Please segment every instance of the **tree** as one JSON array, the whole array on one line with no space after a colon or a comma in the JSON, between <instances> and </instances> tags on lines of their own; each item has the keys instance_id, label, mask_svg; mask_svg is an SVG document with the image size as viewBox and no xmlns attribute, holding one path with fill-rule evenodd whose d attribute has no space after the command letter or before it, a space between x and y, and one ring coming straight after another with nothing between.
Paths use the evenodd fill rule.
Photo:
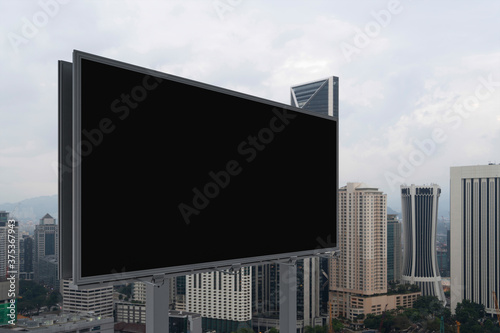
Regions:
<instances>
[{"instance_id":1,"label":"tree","mask_svg":"<svg viewBox=\"0 0 500 333\"><path fill-rule=\"evenodd\" d=\"M484 305L473 302L465 298L461 303L458 303L455 312L455 316L456 320L460 322L462 325L466 325L470 323L477 323L479 319L483 318L485 315L485 309Z\"/></svg>"},{"instance_id":2,"label":"tree","mask_svg":"<svg viewBox=\"0 0 500 333\"><path fill-rule=\"evenodd\" d=\"M277 329L273 327L273 329L272 327L269 331L269 333L279 333L279 329L278 331Z\"/></svg>"},{"instance_id":3,"label":"tree","mask_svg":"<svg viewBox=\"0 0 500 333\"><path fill-rule=\"evenodd\" d=\"M410 320L403 314L398 314L394 319L392 327L398 331L401 331L408 328L411 324Z\"/></svg>"},{"instance_id":4,"label":"tree","mask_svg":"<svg viewBox=\"0 0 500 333\"><path fill-rule=\"evenodd\" d=\"M331 322L332 324L332 329L335 331L339 331L343 329L344 327L343 323L339 320L335 318L332 318Z\"/></svg>"},{"instance_id":5,"label":"tree","mask_svg":"<svg viewBox=\"0 0 500 333\"><path fill-rule=\"evenodd\" d=\"M327 327L324 327L322 326L317 325L313 327L311 326L306 326L304 329L304 333L327 333Z\"/></svg>"},{"instance_id":6,"label":"tree","mask_svg":"<svg viewBox=\"0 0 500 333\"><path fill-rule=\"evenodd\" d=\"M29 280L19 280L19 295L20 297L17 302L18 312L22 314L26 314L33 310L37 310L37 314L39 312L40 308L46 305L47 301L48 290L46 288L39 284Z\"/></svg>"},{"instance_id":7,"label":"tree","mask_svg":"<svg viewBox=\"0 0 500 333\"><path fill-rule=\"evenodd\" d=\"M413 305L413 308L419 310L422 316L422 318L426 318L432 315L434 317L436 316L440 318L444 313L445 308L442 303L437 297L433 296L419 296Z\"/></svg>"},{"instance_id":8,"label":"tree","mask_svg":"<svg viewBox=\"0 0 500 333\"><path fill-rule=\"evenodd\" d=\"M57 306L57 302L58 303L62 300L62 296L59 292L55 291L54 291L50 293L46 301L46 305L49 309L49 312L53 306Z\"/></svg>"},{"instance_id":9,"label":"tree","mask_svg":"<svg viewBox=\"0 0 500 333\"><path fill-rule=\"evenodd\" d=\"M365 319L364 322L365 327L374 329L378 329L382 318L382 316L380 315L367 314Z\"/></svg>"}]
</instances>

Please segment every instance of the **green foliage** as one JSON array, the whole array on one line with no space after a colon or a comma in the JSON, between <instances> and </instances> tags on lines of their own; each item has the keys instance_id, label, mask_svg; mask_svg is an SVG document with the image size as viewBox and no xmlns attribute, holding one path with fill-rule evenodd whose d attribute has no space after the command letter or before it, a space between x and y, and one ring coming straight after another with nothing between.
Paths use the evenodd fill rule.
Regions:
<instances>
[{"instance_id":1,"label":"green foliage","mask_svg":"<svg viewBox=\"0 0 500 333\"><path fill-rule=\"evenodd\" d=\"M279 333L279 330L275 328L271 328L269 331L269 333Z\"/></svg>"},{"instance_id":2,"label":"green foliage","mask_svg":"<svg viewBox=\"0 0 500 333\"><path fill-rule=\"evenodd\" d=\"M455 315L456 320L460 322L463 325L471 324L473 323L477 323L479 319L483 318L485 315L485 309L484 305L478 304L469 300L465 299L460 303L458 303L456 308Z\"/></svg>"},{"instance_id":3,"label":"green foliage","mask_svg":"<svg viewBox=\"0 0 500 333\"><path fill-rule=\"evenodd\" d=\"M328 329L326 326L321 326L317 325L313 327L311 326L306 326L304 329L304 333L327 333Z\"/></svg>"},{"instance_id":4,"label":"green foliage","mask_svg":"<svg viewBox=\"0 0 500 333\"><path fill-rule=\"evenodd\" d=\"M396 331L401 331L408 328L411 324L410 320L403 314L398 314L394 319L392 328L398 330Z\"/></svg>"},{"instance_id":5,"label":"green foliage","mask_svg":"<svg viewBox=\"0 0 500 333\"><path fill-rule=\"evenodd\" d=\"M128 301L132 296L132 284L129 284L125 285L121 285L116 287L116 291L121 294L125 295L125 300ZM121 298L120 299L121 301Z\"/></svg>"},{"instance_id":6,"label":"green foliage","mask_svg":"<svg viewBox=\"0 0 500 333\"><path fill-rule=\"evenodd\" d=\"M59 292L55 291L52 291L48 296L48 297L46 301L46 305L49 309L49 311L52 307L58 305L56 304L62 301L62 296Z\"/></svg>"},{"instance_id":7,"label":"green foliage","mask_svg":"<svg viewBox=\"0 0 500 333\"><path fill-rule=\"evenodd\" d=\"M17 307L18 313L23 314L36 310L38 312L44 305L49 307L56 304L59 300L59 296L57 292L50 293L47 289L41 285L33 281L27 280L19 280L19 295L20 297L17 301Z\"/></svg>"},{"instance_id":8,"label":"green foliage","mask_svg":"<svg viewBox=\"0 0 500 333\"><path fill-rule=\"evenodd\" d=\"M344 328L344 327L343 323L339 320L335 318L332 318L331 323L332 321L332 327L334 331L339 331Z\"/></svg>"},{"instance_id":9,"label":"green foliage","mask_svg":"<svg viewBox=\"0 0 500 333\"><path fill-rule=\"evenodd\" d=\"M248 328L241 328L237 330L236 333L254 333L254 331L252 329Z\"/></svg>"},{"instance_id":10,"label":"green foliage","mask_svg":"<svg viewBox=\"0 0 500 333\"><path fill-rule=\"evenodd\" d=\"M382 316L380 315L367 314L365 319L364 322L365 327L373 329L378 329L382 318Z\"/></svg>"}]
</instances>

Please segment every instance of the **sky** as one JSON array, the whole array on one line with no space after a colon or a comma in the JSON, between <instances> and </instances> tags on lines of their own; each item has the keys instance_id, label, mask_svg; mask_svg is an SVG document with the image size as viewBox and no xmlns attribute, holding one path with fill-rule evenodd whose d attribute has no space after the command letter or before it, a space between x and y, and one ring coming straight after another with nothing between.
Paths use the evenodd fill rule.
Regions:
<instances>
[{"instance_id":1,"label":"sky","mask_svg":"<svg viewBox=\"0 0 500 333\"><path fill-rule=\"evenodd\" d=\"M364 182L386 193L390 208L400 211L400 184L435 184L441 185L440 209L448 211L450 166L481 165L500 162L500 2L496 0L467 1L463 0L352 0L301 1L293 0L141 0L104 1L100 0L0 0L0 203L11 203L34 197L58 194L58 121L57 68L58 60L71 61L75 49L275 101L290 104L290 86L332 76L339 76L339 185L343 186L348 182Z\"/></svg>"}]
</instances>

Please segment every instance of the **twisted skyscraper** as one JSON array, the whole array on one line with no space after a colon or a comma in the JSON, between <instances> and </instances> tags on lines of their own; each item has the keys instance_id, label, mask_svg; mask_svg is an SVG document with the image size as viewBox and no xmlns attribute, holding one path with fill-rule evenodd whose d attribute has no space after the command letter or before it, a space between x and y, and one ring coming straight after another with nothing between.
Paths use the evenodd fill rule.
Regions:
<instances>
[{"instance_id":1,"label":"twisted skyscraper","mask_svg":"<svg viewBox=\"0 0 500 333\"><path fill-rule=\"evenodd\" d=\"M438 211L438 201L441 191L440 187L435 184L427 186L416 186L412 184L411 186L401 185L402 207L404 238L404 256L402 280L406 283L416 284L419 285L423 295L435 296L444 303L446 302L441 283L441 278L437 261L436 244L437 215Z\"/></svg>"}]
</instances>

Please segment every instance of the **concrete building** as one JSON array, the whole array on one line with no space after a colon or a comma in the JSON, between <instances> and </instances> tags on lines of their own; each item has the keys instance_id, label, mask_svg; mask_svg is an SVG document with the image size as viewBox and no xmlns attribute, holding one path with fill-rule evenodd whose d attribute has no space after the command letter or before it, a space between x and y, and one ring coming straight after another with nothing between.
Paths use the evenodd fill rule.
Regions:
<instances>
[{"instance_id":1,"label":"concrete building","mask_svg":"<svg viewBox=\"0 0 500 333\"><path fill-rule=\"evenodd\" d=\"M466 299L484 305L487 313L496 315L494 292L500 300L500 165L492 164L488 165L450 167L450 231L451 249L450 253L451 269L451 309L453 314L458 303Z\"/></svg>"},{"instance_id":2,"label":"concrete building","mask_svg":"<svg viewBox=\"0 0 500 333\"><path fill-rule=\"evenodd\" d=\"M217 271L188 275L186 277L186 310L189 312L202 314L202 326L204 330L215 330L219 333L230 332L235 331L240 328L246 327L250 328L252 316L251 309L251 271L250 267L244 267L233 273L226 271Z\"/></svg>"},{"instance_id":3,"label":"concrete building","mask_svg":"<svg viewBox=\"0 0 500 333\"><path fill-rule=\"evenodd\" d=\"M369 314L357 308L352 308L351 297L364 297L387 293L387 195L375 188L362 183L348 183L338 190L338 198L339 216L338 221L339 245L340 255L331 260L330 269L330 312L332 317L343 317L353 320L360 314Z\"/></svg>"},{"instance_id":4,"label":"concrete building","mask_svg":"<svg viewBox=\"0 0 500 333\"><path fill-rule=\"evenodd\" d=\"M134 282L132 288L132 298L135 302L136 301L144 303L146 302L146 284L143 282Z\"/></svg>"},{"instance_id":5,"label":"concrete building","mask_svg":"<svg viewBox=\"0 0 500 333\"><path fill-rule=\"evenodd\" d=\"M441 276L439 270L437 258L436 243L438 200L441 190L437 184L418 186L412 184L411 186L401 185L402 211L405 244L404 251L404 259L402 279L405 283L417 284L420 288L423 296L435 296L446 305L446 301L441 283Z\"/></svg>"},{"instance_id":6,"label":"concrete building","mask_svg":"<svg viewBox=\"0 0 500 333\"><path fill-rule=\"evenodd\" d=\"M115 301L115 322L134 323L141 323L146 324L146 304L140 304L121 301Z\"/></svg>"},{"instance_id":7,"label":"concrete building","mask_svg":"<svg viewBox=\"0 0 500 333\"><path fill-rule=\"evenodd\" d=\"M0 282L5 281L8 276L8 271L14 271L17 278L19 273L19 249L20 245L19 240L19 226L18 221L12 219L7 211L0 211ZM2 299L2 295L0 295L0 300ZM15 222L9 223L10 220Z\"/></svg>"},{"instance_id":8,"label":"concrete building","mask_svg":"<svg viewBox=\"0 0 500 333\"><path fill-rule=\"evenodd\" d=\"M8 325L0 328L0 332L5 332L5 333L18 331L29 332L58 333L64 332L81 333L85 332L100 333L114 333L114 322L112 317L106 317L106 318L87 313L64 313L59 315L53 314L34 316L30 318L18 319L16 325Z\"/></svg>"},{"instance_id":9,"label":"concrete building","mask_svg":"<svg viewBox=\"0 0 500 333\"><path fill-rule=\"evenodd\" d=\"M65 279L61 283L60 291L63 298L63 311L67 312L76 313L84 312L86 313L91 312L98 316L105 317L113 317L113 286L105 286L97 288L83 289L79 290L73 285L71 280Z\"/></svg>"}]
</instances>

